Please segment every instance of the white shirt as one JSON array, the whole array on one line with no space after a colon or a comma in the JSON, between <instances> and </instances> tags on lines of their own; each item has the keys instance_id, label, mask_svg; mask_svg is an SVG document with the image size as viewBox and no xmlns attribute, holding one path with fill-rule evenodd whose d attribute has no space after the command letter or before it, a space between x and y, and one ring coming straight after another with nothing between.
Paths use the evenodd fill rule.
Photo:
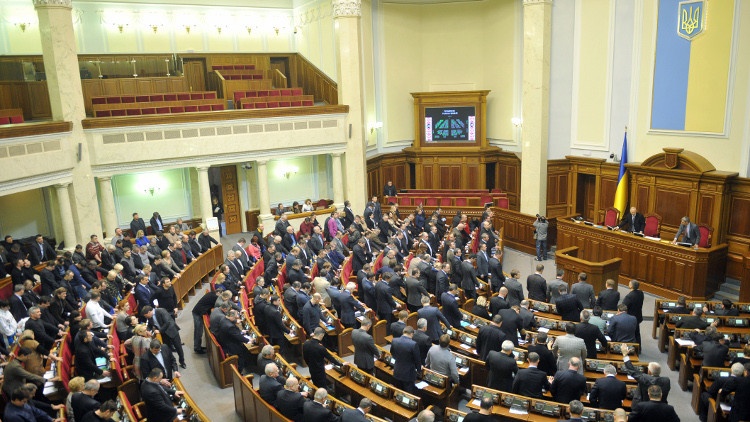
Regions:
<instances>
[{"instance_id":1,"label":"white shirt","mask_svg":"<svg viewBox=\"0 0 750 422\"><path fill-rule=\"evenodd\" d=\"M9 310L0 310L0 331L3 335L8 336L14 335L16 333L17 323Z\"/></svg>"},{"instance_id":2,"label":"white shirt","mask_svg":"<svg viewBox=\"0 0 750 422\"><path fill-rule=\"evenodd\" d=\"M86 305L86 309L85 310L87 318L91 320L93 324L93 328L106 328L107 326L104 319L105 311L101 307L98 302L99 301L89 300Z\"/></svg>"}]
</instances>

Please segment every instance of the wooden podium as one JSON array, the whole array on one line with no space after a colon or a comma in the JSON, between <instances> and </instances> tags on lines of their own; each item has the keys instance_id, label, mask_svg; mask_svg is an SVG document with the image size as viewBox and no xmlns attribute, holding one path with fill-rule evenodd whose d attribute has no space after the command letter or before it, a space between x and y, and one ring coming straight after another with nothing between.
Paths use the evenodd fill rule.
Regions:
<instances>
[{"instance_id":1,"label":"wooden podium","mask_svg":"<svg viewBox=\"0 0 750 422\"><path fill-rule=\"evenodd\" d=\"M555 251L557 269L565 270L564 279L570 286L578 281L578 274L583 273L588 274L587 282L593 286L595 294L605 289L605 284L607 279L618 280L622 258L614 258L600 262L593 262L578 258L578 253L579 249L576 245Z\"/></svg>"}]
</instances>

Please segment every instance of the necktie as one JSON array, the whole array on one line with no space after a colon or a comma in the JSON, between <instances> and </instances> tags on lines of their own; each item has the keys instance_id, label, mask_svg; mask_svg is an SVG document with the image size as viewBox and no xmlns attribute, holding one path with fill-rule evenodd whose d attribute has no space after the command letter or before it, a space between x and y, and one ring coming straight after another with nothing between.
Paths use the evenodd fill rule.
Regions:
<instances>
[{"instance_id":1,"label":"necktie","mask_svg":"<svg viewBox=\"0 0 750 422\"><path fill-rule=\"evenodd\" d=\"M152 317L154 325L157 329L160 329L160 326L156 317L156 313L154 311L154 315Z\"/></svg>"},{"instance_id":2,"label":"necktie","mask_svg":"<svg viewBox=\"0 0 750 422\"><path fill-rule=\"evenodd\" d=\"M40 259L43 259L44 257L44 250L43 245L40 244Z\"/></svg>"},{"instance_id":3,"label":"necktie","mask_svg":"<svg viewBox=\"0 0 750 422\"><path fill-rule=\"evenodd\" d=\"M690 235L690 225L688 225L690 224L686 225L686 234L688 238Z\"/></svg>"}]
</instances>

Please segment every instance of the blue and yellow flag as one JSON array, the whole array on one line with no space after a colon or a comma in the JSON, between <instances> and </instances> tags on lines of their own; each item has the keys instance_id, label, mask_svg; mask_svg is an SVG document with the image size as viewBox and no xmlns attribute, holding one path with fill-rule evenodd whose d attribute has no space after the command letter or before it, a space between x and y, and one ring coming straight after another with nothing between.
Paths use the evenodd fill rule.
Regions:
<instances>
[{"instance_id":1,"label":"blue and yellow flag","mask_svg":"<svg viewBox=\"0 0 750 422\"><path fill-rule=\"evenodd\" d=\"M626 208L628 200L628 179L627 170L625 166L627 162L627 130L624 136L619 171L617 188L615 194L614 204L613 207L619 210L621 216L625 215Z\"/></svg>"}]
</instances>

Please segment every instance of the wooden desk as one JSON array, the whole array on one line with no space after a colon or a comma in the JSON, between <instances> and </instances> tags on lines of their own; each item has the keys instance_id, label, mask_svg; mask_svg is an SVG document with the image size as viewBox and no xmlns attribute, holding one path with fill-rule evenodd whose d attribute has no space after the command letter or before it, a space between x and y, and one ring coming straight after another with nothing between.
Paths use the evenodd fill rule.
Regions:
<instances>
[{"instance_id":1,"label":"wooden desk","mask_svg":"<svg viewBox=\"0 0 750 422\"><path fill-rule=\"evenodd\" d=\"M588 275L587 282L593 286L595 292L599 292L606 289L606 279L618 280L619 276L619 270L622 260L621 258L614 258L601 262L594 262L579 258L579 249L576 245L570 247L556 250L555 255L556 264L558 269L564 269L566 281L571 285L577 280L578 274L585 273Z\"/></svg>"},{"instance_id":2,"label":"wooden desk","mask_svg":"<svg viewBox=\"0 0 750 422\"><path fill-rule=\"evenodd\" d=\"M333 369L327 369L326 374L329 379L334 382L337 388L337 394L342 393L348 393L352 395L352 400L358 404L361 398L368 398L377 406L373 411L377 416L386 417L396 422L405 422L416 417L421 409L419 406L416 410L410 410L396 404L393 400L384 398L374 393L368 388L358 384L351 379L348 375L344 375Z\"/></svg>"},{"instance_id":3,"label":"wooden desk","mask_svg":"<svg viewBox=\"0 0 750 422\"><path fill-rule=\"evenodd\" d=\"M620 267L619 283L626 284L632 279L641 280L641 290L669 298L676 298L681 295L691 299L704 299L718 290L719 284L724 282L728 249L728 244L722 244L707 248L694 249L670 244L671 239L653 240L618 231L614 231L574 222L571 216L557 219L557 247L562 250L576 245L579 249L579 258L591 261L604 261L614 258L623 258Z\"/></svg>"}]
</instances>

